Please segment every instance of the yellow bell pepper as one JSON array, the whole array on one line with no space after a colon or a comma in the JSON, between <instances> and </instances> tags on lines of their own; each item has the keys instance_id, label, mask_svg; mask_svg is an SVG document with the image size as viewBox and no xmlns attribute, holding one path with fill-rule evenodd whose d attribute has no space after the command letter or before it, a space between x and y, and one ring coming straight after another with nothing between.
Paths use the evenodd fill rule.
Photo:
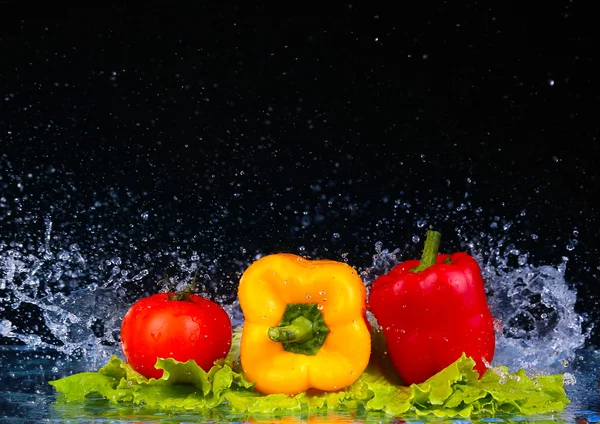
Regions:
<instances>
[{"instance_id":1,"label":"yellow bell pepper","mask_svg":"<svg viewBox=\"0 0 600 424\"><path fill-rule=\"evenodd\" d=\"M336 391L353 383L362 373L368 364L371 348L370 332L366 320L366 289L357 272L345 263L328 260L310 260L291 254L282 253L265 256L249 266L242 276L238 290L239 301L245 320L242 332L240 351L241 364L247 378L255 383L255 388L265 394L277 393L294 394L306 391L310 388L326 391Z\"/></svg>"}]
</instances>

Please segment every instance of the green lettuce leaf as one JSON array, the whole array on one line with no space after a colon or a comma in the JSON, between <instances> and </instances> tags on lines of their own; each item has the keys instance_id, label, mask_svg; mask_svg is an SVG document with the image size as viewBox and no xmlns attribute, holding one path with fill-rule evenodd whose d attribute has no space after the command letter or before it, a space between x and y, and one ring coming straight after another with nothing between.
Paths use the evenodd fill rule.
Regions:
<instances>
[{"instance_id":1,"label":"green lettuce leaf","mask_svg":"<svg viewBox=\"0 0 600 424\"><path fill-rule=\"evenodd\" d=\"M423 383L404 387L393 372L388 359L374 346L374 355L366 371L351 386L336 392L311 391L292 396L281 394L264 395L254 390L252 382L246 381L238 360L239 351L234 349L228 358L216 362L207 373L193 361L179 362L173 359L158 359L155 367L164 371L161 379L148 379L138 373L116 356L112 357L107 364L96 372L84 372L49 382L60 394L57 402L88 402L102 398L115 405L131 405L156 409L182 409L213 413L216 409L235 414L273 414L279 412L289 414L322 411L376 411L395 416L406 414L451 417L490 416L496 414L534 414L563 410L569 401L565 393L562 374L529 376L522 370L512 373L505 367L493 367L479 380L474 361L464 355L455 362Z\"/></svg>"}]
</instances>

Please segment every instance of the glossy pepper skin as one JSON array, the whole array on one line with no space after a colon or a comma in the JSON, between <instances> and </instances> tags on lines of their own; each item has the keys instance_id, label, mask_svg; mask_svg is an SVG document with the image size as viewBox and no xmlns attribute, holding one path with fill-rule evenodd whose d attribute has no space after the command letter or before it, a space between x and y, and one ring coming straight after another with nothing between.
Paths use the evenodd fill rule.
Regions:
<instances>
[{"instance_id":1,"label":"glossy pepper skin","mask_svg":"<svg viewBox=\"0 0 600 424\"><path fill-rule=\"evenodd\" d=\"M397 265L388 273L379 277L373 282L369 296L370 309L384 333L389 354L396 370L405 384L421 383L458 359L463 352L477 363L475 367L481 377L487 369L482 358L491 363L495 348L495 335L492 315L488 305L481 271L475 259L466 253L438 254L440 233L429 230L422 260L409 260Z\"/></svg>"},{"instance_id":2,"label":"glossy pepper skin","mask_svg":"<svg viewBox=\"0 0 600 424\"><path fill-rule=\"evenodd\" d=\"M241 278L238 290L239 301L245 320L243 328L240 349L241 364L247 378L255 383L255 388L265 394L279 393L292 394L304 392L310 388L326 391L336 391L353 383L361 374L368 364L371 348L370 332L365 319L366 307L366 289L361 279L353 268L344 263L327 260L310 260L291 254L281 253L265 256L250 265ZM294 325L288 326L283 316L295 308L308 309L322 317L321 324L326 326L325 331L317 331L322 338L321 345L309 353L302 353L286 350L285 343L271 339L285 334ZM299 345L313 342L309 340L295 342Z\"/></svg>"}]
</instances>

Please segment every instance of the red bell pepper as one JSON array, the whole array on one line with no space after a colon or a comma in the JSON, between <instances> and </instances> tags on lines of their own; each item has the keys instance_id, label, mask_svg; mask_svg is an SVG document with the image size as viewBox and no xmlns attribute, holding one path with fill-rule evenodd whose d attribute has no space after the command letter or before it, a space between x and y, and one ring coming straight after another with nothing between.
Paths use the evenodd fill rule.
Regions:
<instances>
[{"instance_id":1,"label":"red bell pepper","mask_svg":"<svg viewBox=\"0 0 600 424\"><path fill-rule=\"evenodd\" d=\"M476 362L475 368L481 377L487 369L484 360L491 363L495 348L495 334L492 316L488 305L481 271L475 259L466 253L437 254L442 234L435 231L428 231L421 260L409 260L397 265L388 273L379 277L373 282L369 296L370 309L382 329L393 365L405 384L421 383L458 359L464 353Z\"/></svg>"}]
</instances>

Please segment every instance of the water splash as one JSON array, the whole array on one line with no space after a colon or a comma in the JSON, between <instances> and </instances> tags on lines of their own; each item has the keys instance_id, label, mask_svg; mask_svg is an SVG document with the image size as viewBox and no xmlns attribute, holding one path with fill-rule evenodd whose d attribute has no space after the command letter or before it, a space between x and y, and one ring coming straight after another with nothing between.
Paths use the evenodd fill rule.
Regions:
<instances>
[{"instance_id":1,"label":"water splash","mask_svg":"<svg viewBox=\"0 0 600 424\"><path fill-rule=\"evenodd\" d=\"M584 347L590 330L583 331L583 317L575 312L576 290L569 287L564 277L566 260L556 266L545 265L535 266L526 263L527 255L521 255L516 268L509 265L515 252L512 248L504 251L495 248L491 257L488 252L476 251L471 252L481 266L492 314L497 321L497 344L493 364L503 365L515 370L521 368L528 370L542 369L548 372L564 372L564 368L576 359L577 352ZM386 273L397 264L401 262L400 255L401 249L382 249L382 243L376 243L372 266L362 272L362 278L369 287L378 276ZM497 240L492 243L478 243L468 242L465 247L473 248L477 245L503 245L503 240Z\"/></svg>"},{"instance_id":2,"label":"water splash","mask_svg":"<svg viewBox=\"0 0 600 424\"><path fill-rule=\"evenodd\" d=\"M45 236L35 252L29 252L22 246L14 245L0 250L0 272L3 295L0 301L1 308L24 311L29 321L38 321L38 327L18 328L18 322L4 318L0 323L1 336L35 347L51 347L69 355L84 354L103 358L118 351L120 321L132 301L127 296L126 283L137 283L148 275L148 268L132 273L121 268L121 259L117 256L99 262L75 245L51 248L52 220L45 219ZM559 369L574 360L576 350L585 345L586 335L582 330L583 318L575 312L576 291L569 287L564 277L566 261L556 266L535 266L527 264L521 257L517 268L509 266L514 250L501 254L498 249L492 256L479 252L472 253L480 262L487 286L491 311L500 324L496 353L494 362L516 368ZM380 275L387 272L400 261L401 252L406 249L383 249L382 242L376 242L371 266L361 271L361 276L368 287ZM171 279L171 284L179 288L189 283L188 277L199 267L199 254L193 253L190 258L175 257L181 275ZM242 325L243 319L237 300L223 301L235 325ZM95 282L79 289L73 281L88 277L91 269L96 270ZM210 273L205 273L202 278L210 280ZM242 270L250 262L238 264Z\"/></svg>"},{"instance_id":3,"label":"water splash","mask_svg":"<svg viewBox=\"0 0 600 424\"><path fill-rule=\"evenodd\" d=\"M51 348L72 357L86 356L100 362L113 354L119 354L120 324L125 313L134 301L141 296L137 289L141 282L148 279L150 269L132 264L132 270L125 269L122 259L117 255L111 255L107 258L94 256L92 252L85 252L76 243L65 248L60 245L62 240L60 236L51 239L52 220L45 219L46 237L37 244L26 245L16 243L0 245L0 334L5 343L24 344L32 348ZM171 287L180 290L190 283L193 275L205 283L199 286L205 290L211 279L211 270L200 263L200 255L193 251L189 257L184 257L177 252L161 252L158 256L168 256L170 261L175 264L176 272L161 285L151 291L164 291ZM226 309L236 323L242 322L238 303L226 304Z\"/></svg>"},{"instance_id":4,"label":"water splash","mask_svg":"<svg viewBox=\"0 0 600 424\"><path fill-rule=\"evenodd\" d=\"M583 332L583 318L575 312L576 293L575 289L570 289L561 270L561 263L557 266L544 265L537 267L528 264L515 269L506 269L494 267L483 268L484 277L489 284L489 297L490 307L494 315L501 323L501 332L496 357L496 363L513 363L515 367L521 367L526 369L541 368L558 372L575 357L577 350L584 347L588 334Z\"/></svg>"},{"instance_id":5,"label":"water splash","mask_svg":"<svg viewBox=\"0 0 600 424\"><path fill-rule=\"evenodd\" d=\"M127 307L123 300L125 293L121 286L126 282L139 278L139 274L131 278L112 267L102 284L94 283L79 289L80 281L90 280L90 269L97 279L109 261L103 261L102 265L85 257L76 244L66 249L59 248L54 252L49 247L52 222L46 219L46 237L41 248L33 249L14 244L8 248L0 249L0 286L2 290L0 300L0 310L3 316L1 336L17 343L23 343L34 348L52 348L71 356L91 353L104 358L118 342L118 334L114 331Z\"/></svg>"},{"instance_id":6,"label":"water splash","mask_svg":"<svg viewBox=\"0 0 600 424\"><path fill-rule=\"evenodd\" d=\"M4 172L0 178L0 223L3 233L0 243L0 342L56 349L70 356L83 354L100 358L119 350L119 324L128 307L143 295L159 291L156 282L166 277L176 289L186 285L196 270L201 268L202 290L224 305L235 325L241 325L243 318L234 292L243 270L263 253L257 247L272 235L251 243L257 234L254 221L247 221L248 211L238 205L239 199L216 199L196 222L186 221L185 214L172 212L180 205L179 195L164 211L153 205L154 197L145 192L135 193L126 188L107 187L101 191L86 191L77 186L75 176L50 168L27 174L15 172L7 161L0 165ZM515 220L493 216L488 224L482 208L472 204L467 192L462 202L426 195L426 202L403 190L396 196L384 196L380 204L360 203L350 195L342 195L333 187L319 189L319 196L302 205L280 204L269 199L259 218L268 220L277 215L288 221L299 253L309 258L334 257L353 265L358 255L372 255L372 263L357 269L367 286L401 260L417 257L425 229L433 223L445 227L444 234L448 234L446 249L463 248L475 256L482 267L493 313L501 325L495 363L517 367L561 367L572 362L576 352L585 342L587 335L582 329L583 318L575 312L576 291L565 280L566 259L557 264L533 265L530 257L508 241L506 234L517 232L526 212L522 211ZM382 234L394 234L408 243L384 249L383 242L373 238ZM344 228L364 221L367 228L357 236ZM382 219L370 220L361 210L377 210ZM565 247L570 254L578 243L575 232ZM349 254L348 250L356 237L365 243ZM245 229L249 238L242 244L236 241ZM538 235L530 234L530 240L537 241ZM185 229L191 223L197 231ZM231 234L225 235L226 228L232 227ZM288 243L283 250L292 251ZM487 226L488 233L479 232Z\"/></svg>"}]
</instances>

